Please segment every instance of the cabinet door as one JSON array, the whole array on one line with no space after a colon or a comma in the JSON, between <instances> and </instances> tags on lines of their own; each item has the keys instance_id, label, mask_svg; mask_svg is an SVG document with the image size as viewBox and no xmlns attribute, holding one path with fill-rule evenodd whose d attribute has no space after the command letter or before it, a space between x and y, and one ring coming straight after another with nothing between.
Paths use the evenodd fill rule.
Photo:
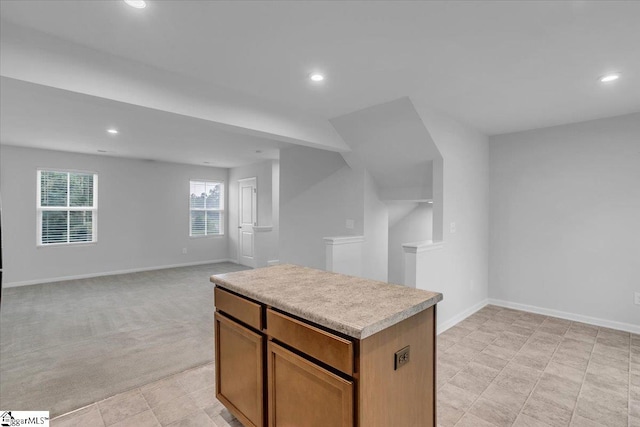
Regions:
<instances>
[{"instance_id":1,"label":"cabinet door","mask_svg":"<svg viewBox=\"0 0 640 427\"><path fill-rule=\"evenodd\" d=\"M354 426L353 411L353 382L346 380L278 345L272 342L268 342L268 377L269 427L350 427Z\"/></svg>"},{"instance_id":2,"label":"cabinet door","mask_svg":"<svg viewBox=\"0 0 640 427\"><path fill-rule=\"evenodd\" d=\"M260 427L264 426L263 373L263 347L264 337L215 312L216 396L229 410L240 421L247 427Z\"/></svg>"}]
</instances>

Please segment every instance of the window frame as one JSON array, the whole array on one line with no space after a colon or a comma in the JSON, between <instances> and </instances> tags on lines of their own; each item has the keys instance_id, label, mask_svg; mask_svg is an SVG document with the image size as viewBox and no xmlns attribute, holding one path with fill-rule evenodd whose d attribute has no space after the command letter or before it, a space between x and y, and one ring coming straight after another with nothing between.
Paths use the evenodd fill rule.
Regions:
<instances>
[{"instance_id":1,"label":"window frame","mask_svg":"<svg viewBox=\"0 0 640 427\"><path fill-rule=\"evenodd\" d=\"M208 238L224 237L226 233L225 218L226 220L226 208L225 210L226 202L226 194L225 181L220 179L213 179L191 178L189 180L188 205L188 236L193 239ZM204 183L206 189L206 185L211 183L220 185L221 191L220 203L221 207L217 209L215 208L211 208L207 209L206 206L200 210L200 208L192 209L191 204L191 182ZM205 223L205 234L201 235L192 235L192 211L219 212L220 216L220 233L216 234L206 234L206 220Z\"/></svg>"},{"instance_id":2,"label":"window frame","mask_svg":"<svg viewBox=\"0 0 640 427\"><path fill-rule=\"evenodd\" d=\"M68 246L87 245L92 245L98 243L98 181L99 177L98 172L72 169L44 168L37 168L36 180L37 178L36 193L36 246L39 248ZM67 205L63 207L59 206L41 206L42 196L41 176L42 172L55 172L67 174ZM42 243L42 219L44 211L54 211L67 212L67 242L47 243ZM89 207L83 206L70 206L70 174L89 174L93 175L93 206ZM69 231L70 227L70 212L85 212L88 211L92 212L92 241L69 242L70 235Z\"/></svg>"}]
</instances>

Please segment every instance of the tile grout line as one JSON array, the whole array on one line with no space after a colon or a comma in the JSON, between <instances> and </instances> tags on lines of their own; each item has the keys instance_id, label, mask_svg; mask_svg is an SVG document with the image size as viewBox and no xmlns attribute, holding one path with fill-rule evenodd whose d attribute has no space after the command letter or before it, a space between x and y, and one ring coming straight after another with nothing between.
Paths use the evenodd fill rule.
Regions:
<instances>
[{"instance_id":1,"label":"tile grout line","mask_svg":"<svg viewBox=\"0 0 640 427\"><path fill-rule=\"evenodd\" d=\"M505 369L506 365L500 371L497 375L489 384L474 400L469 407L469 409L471 409L475 403L482 395L487 388L491 385L504 369ZM454 427L459 424L462 419L468 412L468 410L465 410L463 415L454 425ZM485 348L485 349L492 344L497 340L498 340L499 336L498 336L488 344ZM463 368L454 375L448 382L465 369ZM467 367L469 363L470 363L475 359L473 358L467 362ZM490 320L492 319L487 319L483 324ZM495 426L496 425L492 423L488 423L493 425ZM481 354L484 349L483 350L479 352ZM464 339L466 336L462 338Z\"/></svg>"},{"instance_id":2,"label":"tile grout line","mask_svg":"<svg viewBox=\"0 0 640 427\"><path fill-rule=\"evenodd\" d=\"M531 390L528 394L514 421L515 422L522 413L533 392L544 372L544 370L555 354L559 345L559 343L554 350L554 352L542 371L542 373L536 382ZM535 334L540 329L542 325L550 316L545 316L545 320L541 323L540 323L518 351L512 358L510 362L517 356L520 351L531 339Z\"/></svg>"},{"instance_id":3,"label":"tile grout line","mask_svg":"<svg viewBox=\"0 0 640 427\"><path fill-rule=\"evenodd\" d=\"M564 339L563 337L560 342L556 346L552 354L544 368L542 369L541 373L531 390L528 394L526 399L516 417L513 423L522 415L525 408L527 404L533 395L533 393L540 381L547 367L552 360L561 344ZM544 322L543 321L536 329L530 338L539 330ZM545 321L550 317L546 316ZM567 331L573 323L572 321ZM545 423L542 420L537 420Z\"/></svg>"},{"instance_id":4,"label":"tile grout line","mask_svg":"<svg viewBox=\"0 0 640 427\"><path fill-rule=\"evenodd\" d=\"M589 358L585 370L580 387L576 400L570 421L570 425L572 424L577 414L578 403L586 380L586 378L591 361L594 349L597 342L598 335L600 334L600 327L598 327L598 330L594 339L593 346L590 352ZM591 420L595 422L595 420Z\"/></svg>"},{"instance_id":5,"label":"tile grout line","mask_svg":"<svg viewBox=\"0 0 640 427\"><path fill-rule=\"evenodd\" d=\"M520 411L516 417L516 420L523 412L523 410L527 403L531 398L543 375L550 362L558 351L561 344L567 338L566 333L577 322L571 322L565 333L561 337L552 354L542 371L540 376L528 396ZM570 420L572 423L577 413L577 402L582 390L588 369L590 365L596 342L601 330L599 327L593 342L591 342L592 346L588 359L587 366L585 369L585 373L582 377L582 380L580 390L576 398L576 402L572 411L572 416ZM535 333L540 331L544 323L540 323L533 331L514 356L508 359L507 365L516 357L525 344L531 342ZM465 369L472 361L476 360L479 355L483 352L481 351L467 362L465 367L457 371L456 375ZM496 378L502 373L506 367L506 364L491 381L487 387L487 388L496 382ZM483 350L494 343L500 338L500 334L486 345ZM484 391L472 402L470 409L482 395ZM470 335L473 331L455 343L458 344ZM463 418L469 411L463 411ZM517 319L509 324L513 326L513 323L520 319ZM629 379L632 371L629 368ZM458 420L455 425L459 424L461 420ZM629 346L631 346L631 339L629 339ZM631 348L629 348L629 357L631 356L630 354ZM488 319L479 326L485 324ZM629 366L631 363L631 359L629 358ZM630 412L630 406L628 403L628 409ZM628 391L630 397L630 387ZM631 422L629 417L627 422ZM479 331L479 328L474 329Z\"/></svg>"},{"instance_id":6,"label":"tile grout line","mask_svg":"<svg viewBox=\"0 0 640 427\"><path fill-rule=\"evenodd\" d=\"M140 391L140 393L143 398L149 407L151 407L150 406L142 394L140 388L138 387L133 389L114 395L102 400L94 402L93 405L96 405L96 409L97 408L102 420L105 427L108 427L105 420L103 414L102 416L102 411L99 404L108 400L116 397L123 394L130 393L136 391ZM142 412L137 412L139 413L134 414L126 418L129 418L137 415ZM125 420L121 420L117 422L124 421ZM66 415L68 414L63 414Z\"/></svg>"},{"instance_id":7,"label":"tile grout line","mask_svg":"<svg viewBox=\"0 0 640 427\"><path fill-rule=\"evenodd\" d=\"M453 341L453 344L448 347L444 350L443 349L443 353L448 353L449 349L459 344L460 340L461 341L476 330L471 330L468 334L463 337L458 341ZM461 369L456 370L455 374L446 381L442 386L438 387L437 388L436 392L442 387L447 384L447 383L461 372L465 368L461 368ZM436 382L438 374L436 370L436 372ZM438 356L438 360L442 359ZM471 361L472 360L470 360L467 364ZM458 325L454 325L454 327L456 326ZM466 364L465 367L466 369Z\"/></svg>"},{"instance_id":8,"label":"tile grout line","mask_svg":"<svg viewBox=\"0 0 640 427\"><path fill-rule=\"evenodd\" d=\"M52 418L51 421L56 420L63 417L68 416L94 405L95 405L105 425L104 419L98 403L106 401L121 395L135 391L139 391L155 418L155 413L153 413L153 409L148 401L142 392L142 388L154 383L166 380L172 377L204 367L215 362L208 362L165 377L151 382L116 394L89 404L82 407L57 416ZM179 383L178 385L184 392L183 396L191 394L185 390ZM137 413L131 416L139 415Z\"/></svg>"},{"instance_id":9,"label":"tile grout line","mask_svg":"<svg viewBox=\"0 0 640 427\"><path fill-rule=\"evenodd\" d=\"M597 334L596 333L596 338L594 338L587 363L587 367L585 369L585 373L584 373L582 381L580 385L580 389L577 396L576 397L575 403L573 408L572 411L571 417L569 421L570 426L572 422L575 414L577 410L577 405L580 394L585 380L589 365L595 345L597 336ZM569 328L567 331L577 322L572 321ZM556 354L557 350L557 348L552 356L552 359L555 354ZM564 341L564 334L561 342ZM560 345L559 343L558 347L558 349ZM598 330L599 332L599 328L598 326ZM561 364L563 363L557 362ZM579 341L581 340L576 340ZM550 363L551 359L549 362ZM537 387L537 382L536 385Z\"/></svg>"},{"instance_id":10,"label":"tile grout line","mask_svg":"<svg viewBox=\"0 0 640 427\"><path fill-rule=\"evenodd\" d=\"M483 392L484 394L484 389L478 396L471 404L469 408L470 409L472 408L475 403L482 395ZM454 425L454 427L459 423L462 418L467 414L468 410L465 410L463 415ZM485 349L496 341L499 337L499 336L493 339L485 348ZM463 368L454 375L448 382L465 369ZM487 387L487 388L492 384L495 379L494 377L491 382ZM467 365L474 360L474 358L473 358L467 362ZM488 319L479 326L481 326L488 321L492 319ZM502 371L501 369L500 372L499 371L498 376ZM481 354L484 349L483 350L478 353ZM462 338L466 338L466 336ZM501 368L504 369L504 368L505 367ZM476 329L477 330L480 328Z\"/></svg>"},{"instance_id":11,"label":"tile grout line","mask_svg":"<svg viewBox=\"0 0 640 427\"><path fill-rule=\"evenodd\" d=\"M138 389L141 395L147 404L151 413L153 417L156 421L158 426L162 426L151 406L150 402L147 399L142 392L142 387L139 387Z\"/></svg>"},{"instance_id":12,"label":"tile grout line","mask_svg":"<svg viewBox=\"0 0 640 427\"><path fill-rule=\"evenodd\" d=\"M470 410L477 401L482 395L491 385L495 383L496 380L516 356L524 346L530 340L533 335L538 329L541 326L538 326L534 331L527 339L513 356L509 359L505 365L492 380L489 384L479 395L472 403L469 409ZM459 424L459 423L469 411L467 409L461 418L454 425L454 427ZM487 347L500 338L498 335ZM508 325L512 327L514 322L520 319L516 319ZM484 421L495 426L496 425L485 420L481 418ZM547 317L549 316L545 316L545 321ZM516 417L517 420L519 413ZM505 332L504 330L500 333Z\"/></svg>"},{"instance_id":13,"label":"tile grout line","mask_svg":"<svg viewBox=\"0 0 640 427\"><path fill-rule=\"evenodd\" d=\"M140 392L143 398L149 407L151 413L156 421L158 425L162 427L162 424L157 417L155 413L154 408L142 392L142 387L140 387ZM153 383L167 380L168 379L188 371L192 369L190 369L179 373L171 375L162 379L153 382L146 385L154 384ZM183 396L187 394L186 393L184 389L176 380L177 386L183 390L181 391L185 392L185 394L181 394L178 398ZM175 398L170 399L174 401Z\"/></svg>"}]
</instances>

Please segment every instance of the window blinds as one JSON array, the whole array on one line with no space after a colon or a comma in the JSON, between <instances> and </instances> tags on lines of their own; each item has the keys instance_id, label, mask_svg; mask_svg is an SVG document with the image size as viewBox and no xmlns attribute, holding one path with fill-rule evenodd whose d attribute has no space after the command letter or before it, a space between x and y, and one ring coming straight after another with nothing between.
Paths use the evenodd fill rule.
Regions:
<instances>
[{"instance_id":1,"label":"window blinds","mask_svg":"<svg viewBox=\"0 0 640 427\"><path fill-rule=\"evenodd\" d=\"M219 182L207 181L192 181L190 183L190 236L224 235L223 225L224 203L224 193L223 184Z\"/></svg>"},{"instance_id":2,"label":"window blinds","mask_svg":"<svg viewBox=\"0 0 640 427\"><path fill-rule=\"evenodd\" d=\"M39 170L38 175L39 192L38 209L38 232L39 238L37 242L41 245L62 244L88 242L96 242L96 221L97 205L96 201L97 175L88 173Z\"/></svg>"}]
</instances>

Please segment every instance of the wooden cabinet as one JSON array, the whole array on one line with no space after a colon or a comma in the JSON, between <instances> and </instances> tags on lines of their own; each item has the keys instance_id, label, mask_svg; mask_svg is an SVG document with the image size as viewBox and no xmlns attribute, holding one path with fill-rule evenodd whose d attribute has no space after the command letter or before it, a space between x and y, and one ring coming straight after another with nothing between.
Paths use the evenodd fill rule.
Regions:
<instances>
[{"instance_id":1,"label":"wooden cabinet","mask_svg":"<svg viewBox=\"0 0 640 427\"><path fill-rule=\"evenodd\" d=\"M359 423L360 427L379 426L436 426L435 359L435 305L405 320L360 341L359 386ZM410 346L410 362L395 370L393 355L406 346Z\"/></svg>"},{"instance_id":2,"label":"wooden cabinet","mask_svg":"<svg viewBox=\"0 0 640 427\"><path fill-rule=\"evenodd\" d=\"M219 288L215 292L216 303L215 328L217 398L247 427L368 427L409 426L432 427L436 425L435 396L435 305L362 340L352 338ZM410 353L401 367L397 363L397 354L409 347Z\"/></svg>"},{"instance_id":3,"label":"wooden cabinet","mask_svg":"<svg viewBox=\"0 0 640 427\"><path fill-rule=\"evenodd\" d=\"M237 320L259 331L263 328L263 307L259 304L248 300L244 298L218 288L214 288L214 298L216 309Z\"/></svg>"},{"instance_id":4,"label":"wooden cabinet","mask_svg":"<svg viewBox=\"0 0 640 427\"><path fill-rule=\"evenodd\" d=\"M293 426L298 427L352 427L354 422L353 411L353 382L345 379L296 354L273 342L268 342L268 427L275 427Z\"/></svg>"},{"instance_id":5,"label":"wooden cabinet","mask_svg":"<svg viewBox=\"0 0 640 427\"><path fill-rule=\"evenodd\" d=\"M274 339L292 347L299 351L348 375L352 375L354 367L354 342L295 319L271 309L267 309L267 334Z\"/></svg>"},{"instance_id":6,"label":"wooden cabinet","mask_svg":"<svg viewBox=\"0 0 640 427\"><path fill-rule=\"evenodd\" d=\"M264 365L263 360L264 336L254 332L221 314L215 312L216 396L246 427L262 427L264 423Z\"/></svg>"}]
</instances>

